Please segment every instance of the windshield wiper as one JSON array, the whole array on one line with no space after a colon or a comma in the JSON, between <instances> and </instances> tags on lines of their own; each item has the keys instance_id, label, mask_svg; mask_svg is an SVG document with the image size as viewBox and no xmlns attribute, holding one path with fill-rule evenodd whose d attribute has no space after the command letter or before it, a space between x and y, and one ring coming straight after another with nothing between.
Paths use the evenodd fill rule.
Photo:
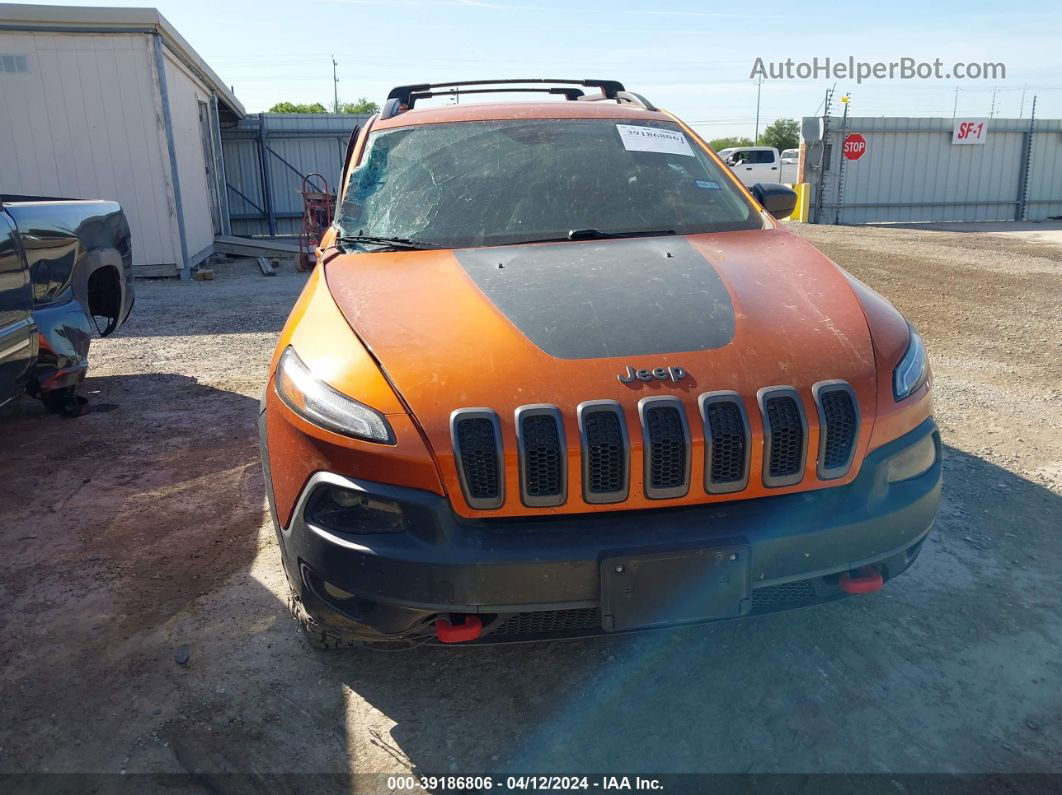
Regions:
<instances>
[{"instance_id":1,"label":"windshield wiper","mask_svg":"<svg viewBox=\"0 0 1062 795\"><path fill-rule=\"evenodd\" d=\"M615 232L606 232L593 228L585 228L583 229L573 229L568 232L567 239L572 240L608 239L619 238L664 236L677 234L674 230L646 230Z\"/></svg>"},{"instance_id":2,"label":"windshield wiper","mask_svg":"<svg viewBox=\"0 0 1062 795\"><path fill-rule=\"evenodd\" d=\"M383 248L409 250L418 250L437 249L441 247L434 244L397 237L386 237L359 235L343 235L338 238L340 243L368 246L376 246Z\"/></svg>"},{"instance_id":3,"label":"windshield wiper","mask_svg":"<svg viewBox=\"0 0 1062 795\"><path fill-rule=\"evenodd\" d=\"M565 237L527 239L506 245L518 245L534 243L574 241L645 237L668 236L678 234L673 230L649 230L606 232L591 228L571 229Z\"/></svg>"}]
</instances>

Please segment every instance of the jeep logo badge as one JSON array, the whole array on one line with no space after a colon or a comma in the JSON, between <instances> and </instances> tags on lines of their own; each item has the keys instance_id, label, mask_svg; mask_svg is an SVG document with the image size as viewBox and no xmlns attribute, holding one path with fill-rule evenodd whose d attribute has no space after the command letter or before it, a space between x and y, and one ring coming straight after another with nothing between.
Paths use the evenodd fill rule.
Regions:
<instances>
[{"instance_id":1,"label":"jeep logo badge","mask_svg":"<svg viewBox=\"0 0 1062 795\"><path fill-rule=\"evenodd\" d=\"M627 365L625 373L616 376L621 383L627 384L637 380L648 382L654 380L670 380L675 383L686 377L687 372L684 368L676 366L660 367L652 369L636 369Z\"/></svg>"}]
</instances>

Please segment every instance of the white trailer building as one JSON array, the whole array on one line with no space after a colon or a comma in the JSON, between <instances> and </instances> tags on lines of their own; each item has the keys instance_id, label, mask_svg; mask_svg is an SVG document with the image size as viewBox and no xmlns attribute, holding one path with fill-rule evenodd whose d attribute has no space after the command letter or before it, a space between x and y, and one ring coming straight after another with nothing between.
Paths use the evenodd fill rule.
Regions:
<instances>
[{"instance_id":1,"label":"white trailer building","mask_svg":"<svg viewBox=\"0 0 1062 795\"><path fill-rule=\"evenodd\" d=\"M0 194L26 194L68 198L117 200L124 208L132 230L134 267L138 276L189 275L191 269L212 253L215 236L229 233L220 126L234 124L246 114L241 103L156 9L77 7L0 4Z\"/></svg>"}]
</instances>

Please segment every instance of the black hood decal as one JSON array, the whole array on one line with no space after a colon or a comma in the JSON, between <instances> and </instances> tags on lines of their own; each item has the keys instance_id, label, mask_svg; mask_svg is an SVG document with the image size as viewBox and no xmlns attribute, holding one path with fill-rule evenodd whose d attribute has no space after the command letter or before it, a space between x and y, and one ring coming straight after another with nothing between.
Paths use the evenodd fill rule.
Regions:
<instances>
[{"instance_id":1,"label":"black hood decal","mask_svg":"<svg viewBox=\"0 0 1062 795\"><path fill-rule=\"evenodd\" d=\"M531 341L549 355L565 359L623 357L713 349L729 344L735 332L734 309L728 291L714 267L681 236L464 249L454 252L457 260L487 298Z\"/></svg>"}]
</instances>

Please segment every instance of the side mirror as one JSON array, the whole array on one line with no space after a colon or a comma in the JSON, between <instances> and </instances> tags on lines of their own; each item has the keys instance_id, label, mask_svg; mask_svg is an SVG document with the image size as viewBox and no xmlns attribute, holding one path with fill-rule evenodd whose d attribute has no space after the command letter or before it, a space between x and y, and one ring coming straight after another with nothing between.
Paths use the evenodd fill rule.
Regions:
<instances>
[{"instance_id":1,"label":"side mirror","mask_svg":"<svg viewBox=\"0 0 1062 795\"><path fill-rule=\"evenodd\" d=\"M794 191L780 183L758 183L751 187L751 192L758 202L774 217L779 220L789 217L795 209L797 202L797 195Z\"/></svg>"}]
</instances>

